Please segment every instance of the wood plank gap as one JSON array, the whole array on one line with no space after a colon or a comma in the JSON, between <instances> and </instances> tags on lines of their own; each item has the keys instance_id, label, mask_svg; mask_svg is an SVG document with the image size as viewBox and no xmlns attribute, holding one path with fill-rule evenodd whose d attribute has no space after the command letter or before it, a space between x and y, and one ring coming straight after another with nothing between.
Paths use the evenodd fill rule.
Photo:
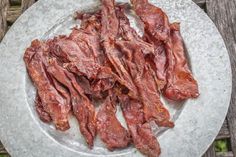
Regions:
<instances>
[{"instance_id":1,"label":"wood plank gap","mask_svg":"<svg viewBox=\"0 0 236 157\"><path fill-rule=\"evenodd\" d=\"M231 143L231 147L234 154L236 157L236 26L236 1L234 0L207 0L206 2L207 12L210 17L214 22L219 30L224 39L230 57L232 70L233 78L233 87L231 101L227 118L228 123L229 127Z\"/></svg>"}]
</instances>

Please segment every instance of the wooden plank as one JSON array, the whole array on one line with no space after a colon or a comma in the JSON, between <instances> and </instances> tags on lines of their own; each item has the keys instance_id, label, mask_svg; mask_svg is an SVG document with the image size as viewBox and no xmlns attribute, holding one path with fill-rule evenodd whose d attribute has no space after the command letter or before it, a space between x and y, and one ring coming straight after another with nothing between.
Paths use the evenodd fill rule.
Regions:
<instances>
[{"instance_id":1,"label":"wooden plank","mask_svg":"<svg viewBox=\"0 0 236 157\"><path fill-rule=\"evenodd\" d=\"M206 0L193 0L196 4L201 5L202 5L206 3Z\"/></svg>"},{"instance_id":2,"label":"wooden plank","mask_svg":"<svg viewBox=\"0 0 236 157\"><path fill-rule=\"evenodd\" d=\"M0 154L6 154L7 152L1 142L0 143Z\"/></svg>"},{"instance_id":3,"label":"wooden plank","mask_svg":"<svg viewBox=\"0 0 236 157\"><path fill-rule=\"evenodd\" d=\"M12 6L8 9L7 16L7 21L10 25L14 23L19 16L20 16L22 12L21 11L21 7L19 6Z\"/></svg>"},{"instance_id":4,"label":"wooden plank","mask_svg":"<svg viewBox=\"0 0 236 157\"><path fill-rule=\"evenodd\" d=\"M21 5L21 0L10 0L10 4L11 6L16 5Z\"/></svg>"},{"instance_id":5,"label":"wooden plank","mask_svg":"<svg viewBox=\"0 0 236 157\"><path fill-rule=\"evenodd\" d=\"M216 154L216 157L235 157L232 151L229 152L219 153Z\"/></svg>"},{"instance_id":6,"label":"wooden plank","mask_svg":"<svg viewBox=\"0 0 236 157\"><path fill-rule=\"evenodd\" d=\"M235 0L207 0L206 4L207 10L207 12L210 17L215 23L221 33L223 37L230 56L232 69L233 77L233 86L231 102L229 110L227 117L230 133L231 139L231 147L234 154L236 157L236 26L236 4Z\"/></svg>"},{"instance_id":7,"label":"wooden plank","mask_svg":"<svg viewBox=\"0 0 236 157\"><path fill-rule=\"evenodd\" d=\"M214 144L212 144L205 154L204 153L203 157L216 157L216 154L214 148Z\"/></svg>"},{"instance_id":8,"label":"wooden plank","mask_svg":"<svg viewBox=\"0 0 236 157\"><path fill-rule=\"evenodd\" d=\"M215 138L218 139L225 139L230 138L230 132L229 131L228 124L227 120L225 120L221 128L220 132L219 132L217 137Z\"/></svg>"},{"instance_id":9,"label":"wooden plank","mask_svg":"<svg viewBox=\"0 0 236 157\"><path fill-rule=\"evenodd\" d=\"M35 0L22 0L21 7L22 14L26 9L28 9L34 2L35 4Z\"/></svg>"},{"instance_id":10,"label":"wooden plank","mask_svg":"<svg viewBox=\"0 0 236 157\"><path fill-rule=\"evenodd\" d=\"M202 8L205 6L206 2L206 0L193 0L193 2L194 2Z\"/></svg>"},{"instance_id":11,"label":"wooden plank","mask_svg":"<svg viewBox=\"0 0 236 157\"><path fill-rule=\"evenodd\" d=\"M5 34L7 30L7 12L9 5L9 1L7 0L1 0L0 3L0 41L1 41Z\"/></svg>"}]
</instances>

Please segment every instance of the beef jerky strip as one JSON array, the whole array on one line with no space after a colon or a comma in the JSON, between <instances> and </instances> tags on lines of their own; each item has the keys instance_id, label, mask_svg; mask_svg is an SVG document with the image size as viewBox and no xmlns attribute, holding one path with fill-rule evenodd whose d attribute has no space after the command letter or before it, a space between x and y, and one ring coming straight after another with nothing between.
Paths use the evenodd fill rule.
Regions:
<instances>
[{"instance_id":1,"label":"beef jerky strip","mask_svg":"<svg viewBox=\"0 0 236 157\"><path fill-rule=\"evenodd\" d=\"M116 148L122 148L127 147L130 141L130 137L128 132L120 123L116 117L115 112L116 114L116 98L110 91L110 93L102 104L97 114L97 127L98 133L101 139L106 145L109 150L113 150Z\"/></svg>"},{"instance_id":2,"label":"beef jerky strip","mask_svg":"<svg viewBox=\"0 0 236 157\"><path fill-rule=\"evenodd\" d=\"M45 54L46 44L37 40L34 40L31 44L31 45L26 51L24 55L24 60L29 74L34 84L37 89L38 94L42 103L43 109L49 114L52 119L54 124L55 124L56 128L63 131L69 129L68 115L70 110L70 104L67 104L66 100L61 96L52 84L49 78L45 69L45 65L43 63L46 58L42 56Z\"/></svg>"},{"instance_id":3,"label":"beef jerky strip","mask_svg":"<svg viewBox=\"0 0 236 157\"><path fill-rule=\"evenodd\" d=\"M195 98L199 95L197 83L193 77L189 69L186 58L185 53L183 40L180 34L179 27L175 23L170 27L167 15L159 8L149 3L148 0L130 0L133 5L136 13L140 18L143 22L145 26L145 35L148 39L148 40L153 42L159 50L155 54L156 56L154 62L156 63L157 71L158 76L161 80L165 75L166 79L165 82L167 83L163 92L165 96L169 99L174 100L184 100L190 98ZM166 50L164 55L163 47L163 43ZM158 63L158 59L161 61ZM164 74L160 76L159 74Z\"/></svg>"},{"instance_id":4,"label":"beef jerky strip","mask_svg":"<svg viewBox=\"0 0 236 157\"><path fill-rule=\"evenodd\" d=\"M96 135L95 111L94 107L90 102L88 98L84 95L84 91L82 89L77 83L75 78L73 74L70 73L58 65L55 59L50 59L49 66L47 67L48 71L55 79L66 87L67 87L70 93L72 106L73 108L73 113L76 117L78 121L80 128L80 130L90 148L92 148L93 144L93 141Z\"/></svg>"},{"instance_id":5,"label":"beef jerky strip","mask_svg":"<svg viewBox=\"0 0 236 157\"><path fill-rule=\"evenodd\" d=\"M132 140L135 146L140 152L149 157L157 157L159 156L161 152L159 144L155 136L152 131L149 123L146 123L144 116L142 103L139 103L138 101L130 99L126 96L122 95L123 96L119 96L119 98L121 105L122 111L125 119L132 138Z\"/></svg>"},{"instance_id":6,"label":"beef jerky strip","mask_svg":"<svg viewBox=\"0 0 236 157\"><path fill-rule=\"evenodd\" d=\"M129 22L126 16L124 15L123 10L117 10L117 14L120 19L120 24L122 36L126 40L117 40L116 43L119 47L122 52L125 53L126 58L125 62L126 62L132 77L138 89L139 93L141 97L141 100L144 105L144 114L147 121L154 120L159 126L172 127L175 125L170 120L170 115L167 109L163 105L160 99L160 94L158 90L158 85L155 79L155 75L152 74L152 70L145 60L145 55L143 54L148 54L153 52L146 52L154 49L151 48L147 49L148 45L147 43L145 47L141 46L145 44L136 33L130 26Z\"/></svg>"},{"instance_id":7,"label":"beef jerky strip","mask_svg":"<svg viewBox=\"0 0 236 157\"><path fill-rule=\"evenodd\" d=\"M167 74L167 84L163 91L163 94L169 99L178 101L179 100L184 100L190 98L195 98L199 96L198 86L197 82L194 78L189 68L186 57L185 56L186 51L185 53L184 43L180 33L180 27L178 23L171 24L171 29L170 38L166 45L168 63Z\"/></svg>"},{"instance_id":8,"label":"beef jerky strip","mask_svg":"<svg viewBox=\"0 0 236 157\"><path fill-rule=\"evenodd\" d=\"M138 94L137 89L132 80L131 77L125 68L122 62L122 60L120 60L121 56L121 53L115 48L115 44L114 43L116 38L117 38L119 27L119 22L116 16L114 2L114 0L102 0L102 24L101 37L103 42L102 43L104 50L105 53L108 59L114 68L119 77L118 81L129 89L129 95L135 98L138 98Z\"/></svg>"},{"instance_id":9,"label":"beef jerky strip","mask_svg":"<svg viewBox=\"0 0 236 157\"><path fill-rule=\"evenodd\" d=\"M170 32L168 16L159 8L147 2L149 1L147 0L131 0L131 2L136 13L144 24L144 37L149 43L153 44L155 49L154 54L149 57L151 57L149 61L156 66L153 68L155 71L158 79L161 84L160 89L163 89L166 83L166 77L167 61L165 49L165 45L164 43L168 40Z\"/></svg>"},{"instance_id":10,"label":"beef jerky strip","mask_svg":"<svg viewBox=\"0 0 236 157\"><path fill-rule=\"evenodd\" d=\"M42 102L38 94L37 92L35 100L35 105L36 111L41 121L45 122L46 123L50 123L52 121L51 117L48 112L47 112L44 110Z\"/></svg>"}]
</instances>

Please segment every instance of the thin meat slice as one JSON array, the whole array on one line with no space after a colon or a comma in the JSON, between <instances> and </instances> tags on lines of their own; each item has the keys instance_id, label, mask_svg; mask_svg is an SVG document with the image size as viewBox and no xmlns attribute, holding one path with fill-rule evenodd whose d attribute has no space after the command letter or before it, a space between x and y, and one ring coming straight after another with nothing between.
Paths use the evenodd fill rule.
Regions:
<instances>
[{"instance_id":1,"label":"thin meat slice","mask_svg":"<svg viewBox=\"0 0 236 157\"><path fill-rule=\"evenodd\" d=\"M48 59L44 56L47 50L47 48L46 44L37 40L34 40L31 44L31 45L26 51L24 55L24 60L29 74L36 88L41 101L40 103L41 103L43 107L43 111L44 111L49 114L52 119L52 120L55 125L56 129L62 130L62 131L66 130L70 128L68 120L68 117L71 107L67 102L58 92L52 84L51 80L46 71L44 62Z\"/></svg>"},{"instance_id":2,"label":"thin meat slice","mask_svg":"<svg viewBox=\"0 0 236 157\"><path fill-rule=\"evenodd\" d=\"M168 65L167 60L165 47L165 43L162 41L157 40L153 40L146 34L144 34L144 38L147 42L152 44L154 47L154 53L152 54L147 55L146 58L149 63L154 71L155 71L157 79L158 79L159 83L159 90L163 89L166 84L166 72Z\"/></svg>"},{"instance_id":3,"label":"thin meat slice","mask_svg":"<svg viewBox=\"0 0 236 157\"><path fill-rule=\"evenodd\" d=\"M99 64L103 64L105 60L105 57L100 44L100 35L101 27L100 20L98 21L95 17L91 17L91 19L86 22L86 25L80 28L75 28L73 29L71 35L70 33L69 39L74 40L72 41L76 42L83 52L85 56L92 58L94 61L95 62ZM94 18L96 19L93 19Z\"/></svg>"},{"instance_id":4,"label":"thin meat slice","mask_svg":"<svg viewBox=\"0 0 236 157\"><path fill-rule=\"evenodd\" d=\"M51 59L47 68L49 73L59 82L65 86L69 90L71 98L71 102L73 110L73 113L76 117L79 123L80 129L81 132L90 148L92 148L93 145L93 141L96 135L95 111L94 107L90 102L88 98L84 95L84 91L82 89L77 83L75 78L74 75L70 73L58 65L56 60L55 59Z\"/></svg>"},{"instance_id":5,"label":"thin meat slice","mask_svg":"<svg viewBox=\"0 0 236 157\"><path fill-rule=\"evenodd\" d=\"M190 70L186 59L185 53L184 43L180 33L180 27L178 23L173 23L175 24L171 24L171 28L170 39L167 43L166 46L168 63L167 76L167 84L163 92L166 97L172 100L184 100L190 98L195 98L199 96L198 86L197 82L194 78Z\"/></svg>"},{"instance_id":6,"label":"thin meat slice","mask_svg":"<svg viewBox=\"0 0 236 157\"><path fill-rule=\"evenodd\" d=\"M139 16L141 20L144 24L144 29L147 34L156 40L165 41L167 41L169 37L170 31L168 16L159 8L149 3L148 0L131 0L135 13Z\"/></svg>"},{"instance_id":7,"label":"thin meat slice","mask_svg":"<svg viewBox=\"0 0 236 157\"><path fill-rule=\"evenodd\" d=\"M144 105L144 114L147 121L151 121L153 120L158 124L156 125L167 127L173 127L174 123L170 121L170 115L167 109L165 108L160 99L160 94L158 90L157 84L155 79L155 75L153 75L152 70L148 64L146 64L143 53L142 52L142 48L137 45L137 44L129 42L118 42L119 46L122 52L126 53L125 49L129 48L129 52L132 53L133 56L131 61L127 60L126 59L126 63L132 76L134 82L138 89L140 96L139 100L140 99Z\"/></svg>"},{"instance_id":8,"label":"thin meat slice","mask_svg":"<svg viewBox=\"0 0 236 157\"><path fill-rule=\"evenodd\" d=\"M149 61L153 63L150 63L155 65L153 68L161 85L158 89L163 89L167 81L166 82L166 77L167 61L165 47L165 42L169 39L170 31L169 21L167 15L159 8L149 3L148 0L131 0L131 2L136 13L144 24L144 39L148 42L154 45L155 50Z\"/></svg>"},{"instance_id":9,"label":"thin meat slice","mask_svg":"<svg viewBox=\"0 0 236 157\"><path fill-rule=\"evenodd\" d=\"M50 123L52 121L51 117L48 112L47 112L44 110L42 102L38 94L37 93L35 100L35 105L36 111L40 119L41 120L46 123Z\"/></svg>"},{"instance_id":10,"label":"thin meat slice","mask_svg":"<svg viewBox=\"0 0 236 157\"><path fill-rule=\"evenodd\" d=\"M126 17L124 13L125 9L123 6L117 6L117 16L119 17L120 23L120 29L119 27L120 32L119 32L123 39L124 40L128 41L127 43L131 42L129 41L135 42L142 48L142 52L144 55L145 60L150 66L155 73L156 71L156 80L158 85L158 89L161 90L165 86L166 82L165 74L166 68L166 62L165 49L164 44L160 44L164 42L162 42L159 44L155 44L151 41L146 37L144 38L147 40L145 40L138 35L134 29L130 27L129 21L127 17Z\"/></svg>"},{"instance_id":11,"label":"thin meat slice","mask_svg":"<svg viewBox=\"0 0 236 157\"><path fill-rule=\"evenodd\" d=\"M103 92L112 88L115 82L118 78L116 74L114 73L110 67L106 57L101 47L100 40L100 30L101 32L100 20L96 20L96 18L95 17L91 17L86 21L82 28L73 30L70 36L70 39L74 41L79 45L81 42L85 42L88 46L87 50L88 48L92 52L88 53L93 55L92 56L88 56L89 58L93 58L93 61L90 61L91 65L88 66L91 67L99 67L97 68L96 79L94 76L93 80L95 81L91 82L91 87L94 94L97 93L101 94L101 92ZM94 65L91 64L95 63L94 64Z\"/></svg>"},{"instance_id":12,"label":"thin meat slice","mask_svg":"<svg viewBox=\"0 0 236 157\"><path fill-rule=\"evenodd\" d=\"M152 131L149 123L146 123L144 116L142 103L139 103L138 101L130 99L126 96L120 96L120 101L123 114L125 119L134 144L135 146L140 152L149 157L157 157L159 156L161 152L159 144L157 140Z\"/></svg>"},{"instance_id":13,"label":"thin meat slice","mask_svg":"<svg viewBox=\"0 0 236 157\"><path fill-rule=\"evenodd\" d=\"M149 44L150 48L145 48L149 46L147 43L145 47L141 45L145 45L145 42L141 40L141 39L131 27L127 18L124 14L122 10L116 12L119 14L120 20L120 26L122 30L122 37L128 41L123 41L117 40L116 42L121 52L125 53L126 58L124 59L126 63L133 80L138 89L140 95L140 99L144 105L144 114L147 121L151 121L154 120L159 126L172 127L174 126L174 123L170 121L170 115L167 109L163 105L160 99L160 94L158 90L158 84L155 77L156 77L150 66L147 63L145 59L145 54L151 54L154 49Z\"/></svg>"},{"instance_id":14,"label":"thin meat slice","mask_svg":"<svg viewBox=\"0 0 236 157\"><path fill-rule=\"evenodd\" d=\"M122 55L115 47L115 40L117 37L119 30L119 22L116 15L114 3L114 0L102 0L102 17L101 24L102 22L101 35L103 48L106 55L109 61L120 78L118 79L119 83L123 85L129 89L129 95L135 98L138 98L138 94L136 86L134 84L130 75L126 69L124 64L121 59Z\"/></svg>"},{"instance_id":15,"label":"thin meat slice","mask_svg":"<svg viewBox=\"0 0 236 157\"><path fill-rule=\"evenodd\" d=\"M99 16L102 14L98 14L92 15L82 19L82 25L79 29L75 27L72 32L68 38L56 38L50 42L52 48L52 52L58 57L63 59L64 64L62 65L70 71L82 77L82 75L93 81L91 81L91 88L90 90L95 97L99 97L104 91L112 88L117 78L116 74L113 73L111 69L108 65L107 60L100 45L100 35L101 27L100 21L101 21ZM84 14L80 16L85 16Z\"/></svg>"},{"instance_id":16,"label":"thin meat slice","mask_svg":"<svg viewBox=\"0 0 236 157\"><path fill-rule=\"evenodd\" d=\"M55 88L65 100L66 100L67 104L71 104L71 98L69 92L64 86L64 85L57 81L53 76L49 74L51 78L53 84Z\"/></svg>"},{"instance_id":17,"label":"thin meat slice","mask_svg":"<svg viewBox=\"0 0 236 157\"><path fill-rule=\"evenodd\" d=\"M117 148L125 148L130 142L130 137L128 132L120 123L116 117L116 104L114 96L111 92L110 94L112 95L107 96L107 97L99 110L97 114L97 130L99 135L101 139L106 145L109 150L113 150Z\"/></svg>"},{"instance_id":18,"label":"thin meat slice","mask_svg":"<svg viewBox=\"0 0 236 157\"><path fill-rule=\"evenodd\" d=\"M65 64L63 66L70 70L78 75L84 75L88 77L89 78L95 78L98 72L98 70L100 66L94 62L94 59L83 51L83 49L75 42L74 41L67 38L62 38L58 37L60 38L54 38L53 40L49 41L50 49L51 53L52 53L59 58L62 58L62 62ZM89 53L91 52L86 52Z\"/></svg>"},{"instance_id":19,"label":"thin meat slice","mask_svg":"<svg viewBox=\"0 0 236 157\"><path fill-rule=\"evenodd\" d=\"M189 98L195 98L199 96L198 86L196 81L193 77L187 63L187 60L185 54L184 43L182 38L180 32L179 24L176 23L171 25L169 23L167 15L159 8L149 3L148 4L148 0L131 0L132 5L133 4L135 12L140 18L143 22L145 26L145 38L151 43L155 44L155 57L153 61L156 64L157 76L160 80L166 82L163 92L165 96L169 99L174 100L185 100ZM166 78L164 81L164 77Z\"/></svg>"},{"instance_id":20,"label":"thin meat slice","mask_svg":"<svg viewBox=\"0 0 236 157\"><path fill-rule=\"evenodd\" d=\"M80 78L85 77L89 79L89 80L93 79L94 81L90 82L91 84L89 85L90 89L86 88L86 92L91 92L87 94L91 94L98 95L95 93L99 93L112 88L117 78L117 77L112 71L109 67L107 67L103 66L100 62L96 61L93 57L88 55L93 53L89 51L87 55L81 49L79 45L74 41L70 39L64 38L54 38L56 39L50 41L51 48L51 52L57 57L59 58L63 58L63 66L71 72L72 72L79 76ZM93 88L93 86L95 86L98 88ZM97 90L100 89L100 91Z\"/></svg>"}]
</instances>

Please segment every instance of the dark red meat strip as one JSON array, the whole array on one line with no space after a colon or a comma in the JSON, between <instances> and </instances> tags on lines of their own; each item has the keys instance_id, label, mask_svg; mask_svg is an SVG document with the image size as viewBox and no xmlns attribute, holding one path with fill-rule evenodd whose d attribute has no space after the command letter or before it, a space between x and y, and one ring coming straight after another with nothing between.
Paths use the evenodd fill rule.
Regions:
<instances>
[{"instance_id":1,"label":"dark red meat strip","mask_svg":"<svg viewBox=\"0 0 236 157\"><path fill-rule=\"evenodd\" d=\"M146 123L143 112L143 108L142 104L134 100L131 100L125 96L121 96L120 99L122 110L132 138L133 142L135 146L140 152L149 157L157 157L159 156L161 152L159 144L155 136L152 131L149 123Z\"/></svg>"},{"instance_id":2,"label":"dark red meat strip","mask_svg":"<svg viewBox=\"0 0 236 157\"><path fill-rule=\"evenodd\" d=\"M129 95L135 98L138 98L138 94L137 89L132 80L130 75L126 69L120 58L122 57L120 52L115 48L115 43L114 43L119 31L119 22L116 16L115 8L114 4L114 0L102 0L102 22L101 39L102 37L104 51L108 59L114 68L118 75L120 84L124 85L125 86L129 89Z\"/></svg>"},{"instance_id":3,"label":"dark red meat strip","mask_svg":"<svg viewBox=\"0 0 236 157\"><path fill-rule=\"evenodd\" d=\"M51 117L48 112L47 112L44 110L42 102L38 94L37 93L35 100L35 105L36 111L39 117L43 122L48 123L52 121Z\"/></svg>"},{"instance_id":4,"label":"dark red meat strip","mask_svg":"<svg viewBox=\"0 0 236 157\"><path fill-rule=\"evenodd\" d=\"M116 43L119 47L121 51L125 54L127 60L125 60L126 63L133 80L138 89L139 93L141 97L141 100L144 105L144 114L147 121L154 120L159 126L172 127L175 125L170 120L170 115L167 109L165 108L160 100L160 94L158 90L158 86L157 82L155 78L155 74L152 73L152 70L145 60L145 54L151 54L154 49L139 38L135 31L131 28L128 20L125 16L121 9L120 11L116 11L119 15L120 19L120 27L122 30L122 37L128 41L123 41L117 40ZM147 46L141 46L145 44Z\"/></svg>"},{"instance_id":5,"label":"dark red meat strip","mask_svg":"<svg viewBox=\"0 0 236 157\"><path fill-rule=\"evenodd\" d=\"M180 34L179 25L175 23L175 24L170 25L167 15L159 8L149 3L148 0L131 0L132 5L133 4L135 12L140 18L144 24L145 28L145 35L144 35L147 40L155 45L155 50L153 62L155 63L156 67L156 71L158 79L166 85L163 91L164 95L169 99L174 100L185 100L189 98L195 98L199 96L198 86L196 80L194 79L188 66L185 54L184 43L182 38Z\"/></svg>"},{"instance_id":6,"label":"dark red meat strip","mask_svg":"<svg viewBox=\"0 0 236 157\"><path fill-rule=\"evenodd\" d=\"M199 96L198 86L197 82L194 78L189 68L185 55L185 50L183 40L180 34L180 27L178 23L173 23L175 24L171 24L171 29L170 38L166 45L168 63L167 74L167 84L163 92L166 97L172 100L184 100L190 98L195 98Z\"/></svg>"},{"instance_id":7,"label":"dark red meat strip","mask_svg":"<svg viewBox=\"0 0 236 157\"><path fill-rule=\"evenodd\" d=\"M80 130L83 136L85 137L86 141L90 148L93 146L93 141L96 134L95 112L94 106L90 103L89 99L84 95L84 92L80 86L78 85L74 76L72 73L70 73L58 65L55 59L51 59L49 63L48 70L48 71L55 79L66 87L67 87L70 93L71 98L71 102L73 110L73 113L76 117L78 121L80 126Z\"/></svg>"},{"instance_id":8,"label":"dark red meat strip","mask_svg":"<svg viewBox=\"0 0 236 157\"><path fill-rule=\"evenodd\" d=\"M36 88L44 109L50 116L52 119L57 129L61 130L65 130L69 129L68 116L70 109L70 104L67 104L67 102L58 92L52 84L48 75L45 68L45 64L42 62L46 62L47 58L44 57L45 54L47 50L47 46L44 43L37 40L34 40L31 45L26 51L24 56L24 60L29 74Z\"/></svg>"},{"instance_id":9,"label":"dark red meat strip","mask_svg":"<svg viewBox=\"0 0 236 157\"><path fill-rule=\"evenodd\" d=\"M111 92L110 95L105 99L104 103L102 103L101 107L98 112L97 115L97 127L98 133L101 139L106 145L109 150L112 150L116 148L122 148L127 147L130 141L129 133L128 132L120 123L116 117L115 112L116 114L116 104L115 97Z\"/></svg>"}]
</instances>

